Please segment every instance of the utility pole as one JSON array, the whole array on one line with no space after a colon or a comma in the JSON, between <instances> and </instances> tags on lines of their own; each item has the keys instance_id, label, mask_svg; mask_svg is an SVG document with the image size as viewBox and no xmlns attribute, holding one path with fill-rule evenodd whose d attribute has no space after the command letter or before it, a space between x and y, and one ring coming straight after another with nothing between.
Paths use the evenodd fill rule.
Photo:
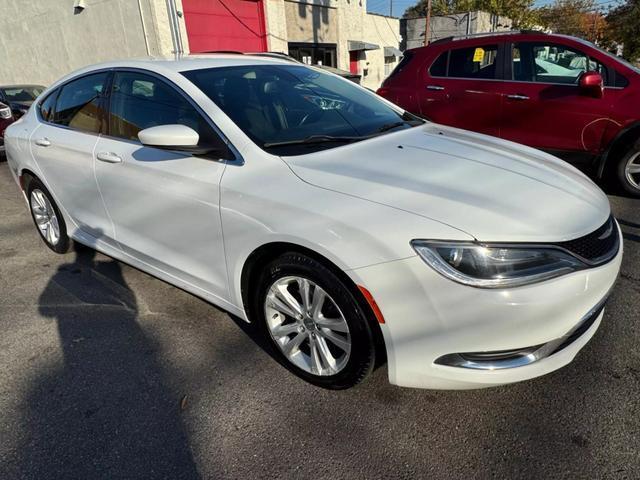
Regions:
<instances>
[{"instance_id":1,"label":"utility pole","mask_svg":"<svg viewBox=\"0 0 640 480\"><path fill-rule=\"evenodd\" d=\"M390 0L389 17L393 16L393 0Z\"/></svg>"},{"instance_id":2,"label":"utility pole","mask_svg":"<svg viewBox=\"0 0 640 480\"><path fill-rule=\"evenodd\" d=\"M427 9L425 34L425 38L424 45L427 46L429 42L430 32L431 9L432 5L432 0L427 0Z\"/></svg>"}]
</instances>

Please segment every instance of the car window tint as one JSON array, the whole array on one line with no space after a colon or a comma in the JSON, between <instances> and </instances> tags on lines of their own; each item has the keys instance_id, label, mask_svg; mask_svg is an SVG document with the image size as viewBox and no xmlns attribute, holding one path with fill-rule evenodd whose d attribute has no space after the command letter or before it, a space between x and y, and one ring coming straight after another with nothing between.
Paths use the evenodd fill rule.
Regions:
<instances>
[{"instance_id":1,"label":"car window tint","mask_svg":"<svg viewBox=\"0 0 640 480\"><path fill-rule=\"evenodd\" d=\"M111 136L133 140L137 140L139 131L154 126L174 124L180 124L193 128L200 136L200 144L208 144L217 143L221 141L206 121L185 97L165 82L155 77L135 72L118 72L115 76L112 88L109 121L109 132Z\"/></svg>"},{"instance_id":2,"label":"car window tint","mask_svg":"<svg viewBox=\"0 0 640 480\"><path fill-rule=\"evenodd\" d=\"M619 88L623 88L628 86L629 82L627 78L619 72L616 71L614 72L615 76L615 81L613 85L614 86Z\"/></svg>"},{"instance_id":3,"label":"car window tint","mask_svg":"<svg viewBox=\"0 0 640 480\"><path fill-rule=\"evenodd\" d=\"M496 61L498 48L497 45L485 45L452 50L450 53L448 77L492 79L496 77Z\"/></svg>"},{"instance_id":4,"label":"car window tint","mask_svg":"<svg viewBox=\"0 0 640 480\"><path fill-rule=\"evenodd\" d=\"M544 83L577 84L581 74L587 71L595 71L602 75L605 85L608 85L608 71L606 67L584 53L561 45L523 42L513 46L512 53L512 75L514 80L521 81Z\"/></svg>"},{"instance_id":5,"label":"car window tint","mask_svg":"<svg viewBox=\"0 0 640 480\"><path fill-rule=\"evenodd\" d=\"M405 51L400 61L396 66L391 72L387 78L387 80L396 76L402 72L412 61L414 54L410 51Z\"/></svg>"},{"instance_id":6,"label":"car window tint","mask_svg":"<svg viewBox=\"0 0 640 480\"><path fill-rule=\"evenodd\" d=\"M40 111L42 119L46 121L53 121L56 101L58 93L58 89L48 95L42 102L40 106Z\"/></svg>"},{"instance_id":7,"label":"car window tint","mask_svg":"<svg viewBox=\"0 0 640 480\"><path fill-rule=\"evenodd\" d=\"M87 132L100 133L102 116L101 108L102 93L109 72L104 72L78 78L62 87L55 108L54 123Z\"/></svg>"},{"instance_id":8,"label":"car window tint","mask_svg":"<svg viewBox=\"0 0 640 480\"><path fill-rule=\"evenodd\" d=\"M271 143L296 141L315 135L363 137L380 132L380 128L398 123L403 124L402 114L382 101L378 97L348 81L316 69L294 64L266 64L260 65L221 67L183 72L185 76L213 100L220 109L259 146L268 148ZM323 143L308 148L333 148L341 143Z\"/></svg>"},{"instance_id":9,"label":"car window tint","mask_svg":"<svg viewBox=\"0 0 640 480\"><path fill-rule=\"evenodd\" d=\"M429 72L430 76L435 77L445 77L447 74L447 66L448 52L443 52L430 67Z\"/></svg>"}]
</instances>

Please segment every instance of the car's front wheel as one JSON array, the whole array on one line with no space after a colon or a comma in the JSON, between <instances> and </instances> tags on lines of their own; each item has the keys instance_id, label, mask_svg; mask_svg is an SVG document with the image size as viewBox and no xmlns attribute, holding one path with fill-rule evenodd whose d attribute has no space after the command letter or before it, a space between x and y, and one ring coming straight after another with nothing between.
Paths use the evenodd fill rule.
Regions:
<instances>
[{"instance_id":1,"label":"car's front wheel","mask_svg":"<svg viewBox=\"0 0 640 480\"><path fill-rule=\"evenodd\" d=\"M283 364L297 375L311 383L325 388L336 389L348 388L362 381L372 369L375 361L375 352L373 336L364 311L343 280L332 271L316 259L297 253L287 253L272 261L261 274L254 307L260 327Z\"/></svg>"},{"instance_id":2,"label":"car's front wheel","mask_svg":"<svg viewBox=\"0 0 640 480\"><path fill-rule=\"evenodd\" d=\"M34 178L29 181L27 188L27 193L31 214L35 225L41 237L47 246L56 253L65 253L69 250L70 240L66 231L66 225L62 216L54 200L49 192L39 180Z\"/></svg>"},{"instance_id":3,"label":"car's front wheel","mask_svg":"<svg viewBox=\"0 0 640 480\"><path fill-rule=\"evenodd\" d=\"M620 161L617 168L617 175L619 184L623 187L626 192L636 197L640 197L640 140L632 147Z\"/></svg>"}]
</instances>

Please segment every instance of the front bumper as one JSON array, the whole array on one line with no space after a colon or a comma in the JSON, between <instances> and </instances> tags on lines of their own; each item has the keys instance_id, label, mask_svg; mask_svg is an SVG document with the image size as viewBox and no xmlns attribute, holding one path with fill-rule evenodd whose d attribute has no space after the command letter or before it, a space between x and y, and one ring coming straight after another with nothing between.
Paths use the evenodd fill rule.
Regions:
<instances>
[{"instance_id":1,"label":"front bumper","mask_svg":"<svg viewBox=\"0 0 640 480\"><path fill-rule=\"evenodd\" d=\"M604 265L528 286L497 290L474 288L452 282L434 271L418 257L381 264L350 271L352 278L371 292L386 319L381 326L387 350L390 383L402 386L439 389L466 389L487 387L520 381L543 375L568 364L595 333L603 317L601 305L613 286L619 272L623 254L622 245L616 257ZM499 352L521 350L529 346L548 347L539 358L502 368L471 368L467 365L443 364L442 360L462 352ZM577 330L590 313L589 324Z\"/></svg>"}]
</instances>

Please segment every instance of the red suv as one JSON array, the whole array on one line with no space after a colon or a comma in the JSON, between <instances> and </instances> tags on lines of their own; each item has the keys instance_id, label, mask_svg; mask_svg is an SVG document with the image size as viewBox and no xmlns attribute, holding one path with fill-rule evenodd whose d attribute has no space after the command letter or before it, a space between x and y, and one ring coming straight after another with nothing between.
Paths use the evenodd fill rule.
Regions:
<instances>
[{"instance_id":1,"label":"red suv","mask_svg":"<svg viewBox=\"0 0 640 480\"><path fill-rule=\"evenodd\" d=\"M427 46L406 51L401 62L378 90L379 94L409 111L439 123L488 134L539 148L593 172L599 179L610 172L627 192L640 197L640 70L621 59L600 49L591 43L572 37L534 32L504 33L457 38L453 37L437 41Z\"/></svg>"}]
</instances>

